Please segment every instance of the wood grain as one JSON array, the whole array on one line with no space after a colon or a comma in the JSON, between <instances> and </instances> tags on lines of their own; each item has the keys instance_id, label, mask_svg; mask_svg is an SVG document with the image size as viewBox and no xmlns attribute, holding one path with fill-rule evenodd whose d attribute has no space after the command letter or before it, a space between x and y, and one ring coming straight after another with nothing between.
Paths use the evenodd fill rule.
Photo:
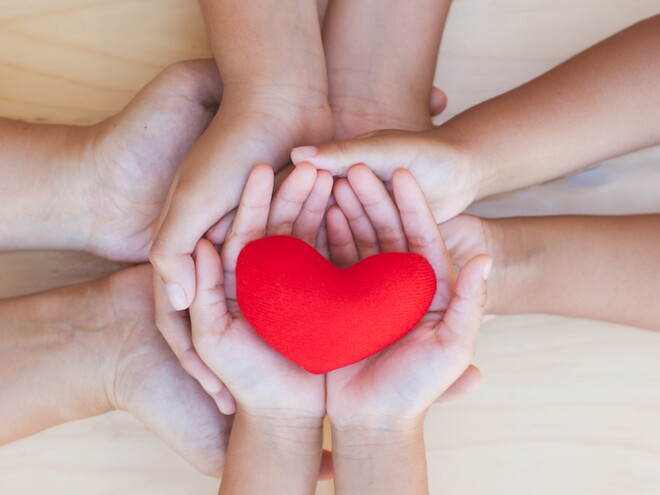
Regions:
<instances>
[{"instance_id":1,"label":"wood grain","mask_svg":"<svg viewBox=\"0 0 660 495\"><path fill-rule=\"evenodd\" d=\"M426 427L431 494L657 494L660 486L660 394L660 334L598 322L536 315L497 318L484 326L476 360L486 376L482 389L466 399L432 408ZM196 2L189 0L0 0L0 116L39 122L92 123L116 112L152 77L172 61L209 56L203 24ZM439 122L478 102L523 83L598 40L640 19L659 12L658 0L456 0L452 8L435 80L449 94L449 107ZM216 493L218 482L196 472L128 414L116 413L64 425L0 448L0 494L162 495ZM660 148L613 160L602 166L562 180L482 201L471 210L482 215L565 213L627 213L660 211ZM77 253L9 253L0 255L0 296L4 297L98 277L120 267ZM332 483L320 484L318 494L332 494Z\"/></svg>"}]
</instances>

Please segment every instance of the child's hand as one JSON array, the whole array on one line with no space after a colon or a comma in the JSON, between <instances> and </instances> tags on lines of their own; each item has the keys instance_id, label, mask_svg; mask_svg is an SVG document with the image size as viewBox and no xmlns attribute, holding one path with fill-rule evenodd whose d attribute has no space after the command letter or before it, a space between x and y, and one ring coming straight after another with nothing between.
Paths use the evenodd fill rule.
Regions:
<instances>
[{"instance_id":1,"label":"child's hand","mask_svg":"<svg viewBox=\"0 0 660 495\"><path fill-rule=\"evenodd\" d=\"M220 378L237 403L235 407L232 398L226 390L216 399L224 413L232 413L237 409L254 417L316 421L320 423L325 413L325 382L323 376L312 375L276 352L256 334L239 310L236 300L235 267L240 250L249 242L270 235L292 235L315 243L332 187L332 179L327 172L317 172L310 164L298 168L285 180L271 204L273 185L273 171L269 166L259 165L250 174L232 225L228 233L220 256L209 240L201 239L194 252L197 272L197 295L190 309L193 342L200 357Z\"/></svg>"},{"instance_id":2,"label":"child's hand","mask_svg":"<svg viewBox=\"0 0 660 495\"><path fill-rule=\"evenodd\" d=\"M319 169L327 170L337 176L345 176L352 165L364 163L384 182L391 183L394 172L400 168L408 169L418 182L437 221L442 222L459 214L479 195L480 179L477 175L477 169L470 166L468 157L459 144L453 140L439 138L436 130L417 132L389 130L370 133L352 140L331 142L320 146L308 146L292 149L291 158L294 163L309 162Z\"/></svg>"},{"instance_id":3,"label":"child's hand","mask_svg":"<svg viewBox=\"0 0 660 495\"><path fill-rule=\"evenodd\" d=\"M392 184L396 201L396 207L382 184L366 167L358 166L351 170L348 180L339 181L334 189L337 203L328 213L327 226L333 260L343 265L354 263L360 258L381 251L409 251L423 255L433 265L438 281L437 292L428 313L411 333L384 351L361 362L327 374L327 410L333 425L338 428L369 427L416 428L428 407L467 371L472 358L485 302L485 281L492 262L489 256L476 256L465 264L455 279L453 264L420 189L408 171L395 172Z\"/></svg>"}]
</instances>

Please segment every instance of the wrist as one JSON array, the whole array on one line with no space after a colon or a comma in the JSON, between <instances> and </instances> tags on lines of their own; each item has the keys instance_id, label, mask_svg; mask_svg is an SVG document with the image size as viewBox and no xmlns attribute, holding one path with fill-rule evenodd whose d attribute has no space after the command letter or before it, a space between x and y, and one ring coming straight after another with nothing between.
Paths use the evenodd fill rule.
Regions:
<instances>
[{"instance_id":1,"label":"wrist","mask_svg":"<svg viewBox=\"0 0 660 495\"><path fill-rule=\"evenodd\" d=\"M473 133L465 131L461 122L462 114L435 128L431 132L435 138L440 140L453 150L462 168L467 172L469 179L470 194L473 201L479 200L492 194L496 191L498 179L498 166L497 157L490 154L485 154L481 151L482 147L479 142L479 137ZM486 146L487 149L492 151L492 147Z\"/></svg>"},{"instance_id":2,"label":"wrist","mask_svg":"<svg viewBox=\"0 0 660 495\"><path fill-rule=\"evenodd\" d=\"M22 122L0 121L0 129L9 144L4 150L2 159L7 161L7 166L12 166L12 182L0 187L0 204L4 213L0 228L2 249L52 249L85 250L88 244L88 233L91 223L87 217L85 171L82 163L87 137L87 128L71 126L30 124Z\"/></svg>"},{"instance_id":3,"label":"wrist","mask_svg":"<svg viewBox=\"0 0 660 495\"><path fill-rule=\"evenodd\" d=\"M513 314L525 312L527 307L531 307L537 290L538 281L544 279L534 275L537 268L543 264L539 259L543 251L543 245L526 227L526 222L524 218L502 218L500 219L483 219L489 253L491 253L494 261L488 282L488 294L485 312L489 314Z\"/></svg>"},{"instance_id":4,"label":"wrist","mask_svg":"<svg viewBox=\"0 0 660 495\"><path fill-rule=\"evenodd\" d=\"M238 404L236 418L240 425L248 429L265 442L284 451L290 450L294 452L315 452L320 449L322 439L323 417L292 413L288 412L283 415L281 411L249 410Z\"/></svg>"},{"instance_id":5,"label":"wrist","mask_svg":"<svg viewBox=\"0 0 660 495\"><path fill-rule=\"evenodd\" d=\"M394 451L402 446L415 444L423 439L423 429L424 415L410 420L392 420L381 422L377 425L364 421L337 425L332 422L333 451L339 454L348 453L368 455L371 450Z\"/></svg>"},{"instance_id":6,"label":"wrist","mask_svg":"<svg viewBox=\"0 0 660 495\"><path fill-rule=\"evenodd\" d=\"M0 444L19 438L62 423L106 413L112 409L108 396L103 353L107 348L108 343L102 329L95 325L94 305L81 305L74 287L6 300L0 303L0 320L2 324L0 350L4 346L13 359L2 361L0 376L12 377L7 381L1 381L3 400L0 409L0 424L12 425L9 431L0 430Z\"/></svg>"},{"instance_id":7,"label":"wrist","mask_svg":"<svg viewBox=\"0 0 660 495\"><path fill-rule=\"evenodd\" d=\"M327 80L325 59L320 30L317 5L315 1L283 0L262 0L248 4L238 0L220 2L202 0L200 4L205 19L213 53L225 86L231 88L245 86L280 86L284 88L301 84L324 88L327 96Z\"/></svg>"},{"instance_id":8,"label":"wrist","mask_svg":"<svg viewBox=\"0 0 660 495\"><path fill-rule=\"evenodd\" d=\"M282 420L278 418L256 416L246 412L239 405L232 427L220 493L269 493L276 494L283 493L292 494L313 492L317 480L322 452L322 428L320 424L292 419ZM252 466L259 466L259 476L254 476Z\"/></svg>"},{"instance_id":9,"label":"wrist","mask_svg":"<svg viewBox=\"0 0 660 495\"><path fill-rule=\"evenodd\" d=\"M338 493L421 494L427 494L427 477L422 423L412 428L347 428L338 428L333 425L332 437L333 461L335 476L335 486Z\"/></svg>"}]
</instances>

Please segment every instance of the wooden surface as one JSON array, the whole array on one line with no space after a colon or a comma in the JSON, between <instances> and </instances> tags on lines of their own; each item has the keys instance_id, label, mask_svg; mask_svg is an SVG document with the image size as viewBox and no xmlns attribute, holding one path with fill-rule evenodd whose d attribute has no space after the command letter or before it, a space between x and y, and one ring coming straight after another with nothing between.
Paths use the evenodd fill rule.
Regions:
<instances>
[{"instance_id":1,"label":"wooden surface","mask_svg":"<svg viewBox=\"0 0 660 495\"><path fill-rule=\"evenodd\" d=\"M457 402L433 407L426 423L431 494L660 494L660 334L598 322L537 315L498 318L484 325L476 361L486 376L482 390ZM209 55L197 3L189 0L0 0L0 115L40 122L90 123L117 112L135 92L171 61ZM518 85L609 34L660 10L659 0L456 0L450 15L437 74L437 83L448 92L450 103L443 120L477 102ZM131 495L215 494L218 481L200 475L126 413L113 414L64 425L0 448L0 494L101 495L121 493ZM561 180L484 201L471 210L483 215L563 213L609 213L660 212L660 148L615 159L604 165ZM96 278L118 267L91 257L70 253L8 253L0 255L0 297ZM318 494L332 493L330 483L319 485Z\"/></svg>"}]
</instances>

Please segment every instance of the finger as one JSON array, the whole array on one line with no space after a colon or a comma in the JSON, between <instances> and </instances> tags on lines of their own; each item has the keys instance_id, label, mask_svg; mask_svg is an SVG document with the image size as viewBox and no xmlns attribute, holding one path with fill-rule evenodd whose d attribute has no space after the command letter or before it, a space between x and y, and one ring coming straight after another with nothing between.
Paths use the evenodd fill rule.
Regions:
<instances>
[{"instance_id":1,"label":"finger","mask_svg":"<svg viewBox=\"0 0 660 495\"><path fill-rule=\"evenodd\" d=\"M455 274L452 260L441 236L436 222L429 208L423 193L412 175L409 171L400 169L395 172L392 182L394 194L401 218L410 251L425 257L433 268L437 278L437 290L431 305L431 310L444 310L450 299L455 281Z\"/></svg>"},{"instance_id":2,"label":"finger","mask_svg":"<svg viewBox=\"0 0 660 495\"><path fill-rule=\"evenodd\" d=\"M222 390L218 393L213 396L213 398L217 406L221 413L228 416L235 414L236 410L236 402L233 396L229 390L224 385Z\"/></svg>"},{"instance_id":3,"label":"finger","mask_svg":"<svg viewBox=\"0 0 660 495\"><path fill-rule=\"evenodd\" d=\"M447 97L445 93L440 89L434 86L432 89L429 101L429 109L431 117L434 117L442 113L445 109L447 105Z\"/></svg>"},{"instance_id":4,"label":"finger","mask_svg":"<svg viewBox=\"0 0 660 495\"><path fill-rule=\"evenodd\" d=\"M193 343L198 347L198 343L206 343L218 337L222 331L230 326L232 318L228 311L224 288L224 274L220 257L213 244L209 240L201 238L198 242L194 254L196 268L197 292L196 297L189 310L191 323Z\"/></svg>"},{"instance_id":5,"label":"finger","mask_svg":"<svg viewBox=\"0 0 660 495\"><path fill-rule=\"evenodd\" d=\"M454 355L455 359L460 361L467 359L466 368L473 356L478 332L481 325L486 299L486 282L492 266L492 258L487 255L478 255L465 264L459 273L455 289L443 318L436 328L438 339L442 342L444 351Z\"/></svg>"},{"instance_id":6,"label":"finger","mask_svg":"<svg viewBox=\"0 0 660 495\"><path fill-rule=\"evenodd\" d=\"M214 225L208 230L206 234L206 238L210 240L213 244L218 245L222 244L225 240L227 234L235 217L236 209L234 209L222 218Z\"/></svg>"},{"instance_id":7,"label":"finger","mask_svg":"<svg viewBox=\"0 0 660 495\"><path fill-rule=\"evenodd\" d=\"M396 169L409 166L410 162L418 154L419 146L417 133L413 133L409 131L393 131L389 130L375 132L350 140L336 141L317 146L306 146L294 148L291 153L291 161L297 165L304 162L309 162L318 169L328 170L333 176L345 176L351 166L360 163L366 163L376 174L382 180L389 180Z\"/></svg>"},{"instance_id":8,"label":"finger","mask_svg":"<svg viewBox=\"0 0 660 495\"><path fill-rule=\"evenodd\" d=\"M329 200L331 195L334 182L333 177L326 171L319 171L317 174L314 168L316 179L310 192L304 202L293 227L293 236L304 241L313 246L315 245L318 237L319 231L323 222Z\"/></svg>"},{"instance_id":9,"label":"finger","mask_svg":"<svg viewBox=\"0 0 660 495\"><path fill-rule=\"evenodd\" d=\"M236 285L235 280L235 268L239 253L247 243L265 236L268 220L273 188L274 176L273 171L269 166L261 164L254 167L247 179L235 218L221 252L222 263L225 271L225 290L229 298L235 298Z\"/></svg>"},{"instance_id":10,"label":"finger","mask_svg":"<svg viewBox=\"0 0 660 495\"><path fill-rule=\"evenodd\" d=\"M328 210L326 218L326 225L328 237L328 243L331 261L337 266L344 268L353 265L359 261L359 254L348 221L340 208L336 204Z\"/></svg>"},{"instance_id":11,"label":"finger","mask_svg":"<svg viewBox=\"0 0 660 495\"><path fill-rule=\"evenodd\" d=\"M283 235L292 235L294 225L302 209L304 204L314 187L317 176L317 172L315 168L309 164L302 164L293 170L289 176L284 180L275 195L271 203L266 232L266 236Z\"/></svg>"},{"instance_id":12,"label":"finger","mask_svg":"<svg viewBox=\"0 0 660 495\"><path fill-rule=\"evenodd\" d=\"M477 367L470 365L463 373L435 402L438 403L446 402L454 400L466 395L474 391L480 387L483 378L481 372Z\"/></svg>"},{"instance_id":13,"label":"finger","mask_svg":"<svg viewBox=\"0 0 660 495\"><path fill-rule=\"evenodd\" d=\"M173 308L180 310L188 308L194 298L195 292L195 272L192 254L196 243L217 220L229 212L238 197L233 198L233 194L219 195L207 184L200 184L195 181L183 186L179 183L174 184L162 217L162 221L149 254L150 261L163 280L167 295ZM241 181L240 177L233 177L233 181Z\"/></svg>"},{"instance_id":14,"label":"finger","mask_svg":"<svg viewBox=\"0 0 660 495\"><path fill-rule=\"evenodd\" d=\"M379 245L377 235L360 201L352 189L347 179L340 179L335 182L333 193L338 206L340 208L348 222L360 259L379 253Z\"/></svg>"},{"instance_id":15,"label":"finger","mask_svg":"<svg viewBox=\"0 0 660 495\"><path fill-rule=\"evenodd\" d=\"M328 239L326 223L326 217L324 216L320 226L315 244L317 250L326 259L330 260L330 255L328 243Z\"/></svg>"},{"instance_id":16,"label":"finger","mask_svg":"<svg viewBox=\"0 0 660 495\"><path fill-rule=\"evenodd\" d=\"M408 246L398 210L383 183L370 169L363 164L359 164L349 169L347 177L352 189L362 205L376 234L381 252L408 252Z\"/></svg>"},{"instance_id":17,"label":"finger","mask_svg":"<svg viewBox=\"0 0 660 495\"><path fill-rule=\"evenodd\" d=\"M277 171L275 175L274 184L274 191L277 192L283 183L293 171L296 167L293 165L289 165Z\"/></svg>"},{"instance_id":18,"label":"finger","mask_svg":"<svg viewBox=\"0 0 660 495\"><path fill-rule=\"evenodd\" d=\"M219 393L223 387L221 380L205 365L193 347L191 332L187 311L177 311L172 308L165 292L162 281L154 270L155 316L157 327L183 367L190 375L198 381L207 394L212 395Z\"/></svg>"}]
</instances>

